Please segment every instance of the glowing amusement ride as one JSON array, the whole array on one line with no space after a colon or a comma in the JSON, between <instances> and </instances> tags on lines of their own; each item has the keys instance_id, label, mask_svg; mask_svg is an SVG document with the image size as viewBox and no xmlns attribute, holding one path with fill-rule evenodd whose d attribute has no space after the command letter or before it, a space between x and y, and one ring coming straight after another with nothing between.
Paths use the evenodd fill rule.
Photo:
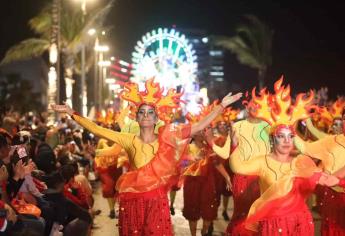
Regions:
<instances>
[{"instance_id":1,"label":"glowing amusement ride","mask_svg":"<svg viewBox=\"0 0 345 236\"><path fill-rule=\"evenodd\" d=\"M135 47L135 50L132 54L132 61L133 67L131 80L138 83L142 86L144 86L145 81L154 77L156 82L158 82L164 87L166 91L170 88L174 88L178 90L182 89L184 92L182 99L188 102L185 108L187 110L195 110L196 104L199 95L199 86L196 75L197 69L197 65L195 51L184 35L174 29L166 29L159 28L158 30L154 30L145 34Z\"/></svg>"}]
</instances>

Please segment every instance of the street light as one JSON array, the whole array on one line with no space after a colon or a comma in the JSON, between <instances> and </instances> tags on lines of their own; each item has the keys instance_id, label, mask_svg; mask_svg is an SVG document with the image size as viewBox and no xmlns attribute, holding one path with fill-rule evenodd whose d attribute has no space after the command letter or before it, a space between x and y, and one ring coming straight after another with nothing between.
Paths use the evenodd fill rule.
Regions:
<instances>
[{"instance_id":1,"label":"street light","mask_svg":"<svg viewBox=\"0 0 345 236\"><path fill-rule=\"evenodd\" d=\"M87 93L86 84L85 80L86 80L85 61L85 47L84 43L82 43L81 48L81 79L80 83L81 87L81 102L82 108L81 106L82 114L83 116L87 116ZM83 15L82 19L82 23L84 23L85 19L85 17L87 14L87 10L86 6L87 0L81 0L81 8Z\"/></svg>"}]
</instances>

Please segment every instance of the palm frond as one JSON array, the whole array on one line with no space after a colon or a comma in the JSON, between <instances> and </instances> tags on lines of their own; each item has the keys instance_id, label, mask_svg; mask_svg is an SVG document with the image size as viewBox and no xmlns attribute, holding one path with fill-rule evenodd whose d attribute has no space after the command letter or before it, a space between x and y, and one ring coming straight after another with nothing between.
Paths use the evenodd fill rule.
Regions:
<instances>
[{"instance_id":1,"label":"palm frond","mask_svg":"<svg viewBox=\"0 0 345 236\"><path fill-rule=\"evenodd\" d=\"M257 69L260 67L260 63L258 61L256 56L253 52L252 48L248 47L247 43L242 38L238 36L233 36L235 37L219 37L215 39L216 41L215 40L216 45L221 46L229 50L236 55L237 59L243 64L253 68Z\"/></svg>"},{"instance_id":2,"label":"palm frond","mask_svg":"<svg viewBox=\"0 0 345 236\"><path fill-rule=\"evenodd\" d=\"M1 64L4 64L9 63L14 61L23 60L40 56L46 51L48 50L50 45L49 41L45 39L35 38L31 38L26 40L25 40L14 46L9 49L6 53L4 58L2 59Z\"/></svg>"},{"instance_id":3,"label":"palm frond","mask_svg":"<svg viewBox=\"0 0 345 236\"><path fill-rule=\"evenodd\" d=\"M52 24L52 14L51 16L52 9L52 5L50 4L45 7L42 10L38 15L29 20L29 25L32 30L36 33L40 35L44 35L45 38L49 38L51 30Z\"/></svg>"}]
</instances>

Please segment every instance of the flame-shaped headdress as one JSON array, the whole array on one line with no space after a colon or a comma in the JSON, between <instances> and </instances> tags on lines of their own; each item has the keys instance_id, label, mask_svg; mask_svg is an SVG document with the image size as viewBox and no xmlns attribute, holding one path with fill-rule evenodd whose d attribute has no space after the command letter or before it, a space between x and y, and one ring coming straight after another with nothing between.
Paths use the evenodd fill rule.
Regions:
<instances>
[{"instance_id":1,"label":"flame-shaped headdress","mask_svg":"<svg viewBox=\"0 0 345 236\"><path fill-rule=\"evenodd\" d=\"M293 105L291 101L290 91L290 87L288 84L286 87L282 85L283 81L283 75L279 80L275 82L274 87L275 94L271 94L267 92L265 88L260 91L260 95L256 97L255 91L255 87L252 91L252 99L254 103L258 105L256 110L254 116L260 119L264 120L270 124L272 128L272 132L280 125L287 126L291 127L298 120L308 118L310 115L309 110L312 104L314 94L311 90L309 96L303 93L297 94L296 100Z\"/></svg>"},{"instance_id":2,"label":"flame-shaped headdress","mask_svg":"<svg viewBox=\"0 0 345 236\"><path fill-rule=\"evenodd\" d=\"M114 112L114 110L113 109L109 109L105 112L97 112L96 115L96 121L103 124L107 125L111 125L111 124L115 123L119 115L119 112Z\"/></svg>"},{"instance_id":3,"label":"flame-shaped headdress","mask_svg":"<svg viewBox=\"0 0 345 236\"><path fill-rule=\"evenodd\" d=\"M212 127L216 127L218 122L224 122L228 124L229 124L233 121L236 120L238 115L240 111L239 109L233 109L232 107L228 107L223 110L222 114L218 115L211 123ZM213 103L213 108L216 104L217 105L220 103L217 101Z\"/></svg>"},{"instance_id":4,"label":"flame-shaped headdress","mask_svg":"<svg viewBox=\"0 0 345 236\"><path fill-rule=\"evenodd\" d=\"M194 124L198 122L206 116L213 111L214 107L217 106L217 101L214 102L206 106L203 106L202 104L199 114L193 114L189 112L186 115L186 119L190 122L188 123Z\"/></svg>"},{"instance_id":5,"label":"flame-shaped headdress","mask_svg":"<svg viewBox=\"0 0 345 236\"><path fill-rule=\"evenodd\" d=\"M320 119L329 126L331 126L334 119L341 119L343 110L344 110L345 106L345 100L341 99L339 99L333 103L330 107L320 107L318 110L319 115L320 113Z\"/></svg>"},{"instance_id":6,"label":"flame-shaped headdress","mask_svg":"<svg viewBox=\"0 0 345 236\"><path fill-rule=\"evenodd\" d=\"M180 99L183 93L177 93L175 89L172 88L168 90L166 95L163 95L164 89L160 87L159 83L155 83L153 78L146 81L145 86L145 91L139 91L139 86L135 83L127 83L124 85L124 89L121 94L121 98L130 102L137 110L141 105L145 104L149 105L155 108L158 116L161 120L165 120L167 118L166 113L170 110L174 108L178 108L181 102L184 102Z\"/></svg>"}]
</instances>

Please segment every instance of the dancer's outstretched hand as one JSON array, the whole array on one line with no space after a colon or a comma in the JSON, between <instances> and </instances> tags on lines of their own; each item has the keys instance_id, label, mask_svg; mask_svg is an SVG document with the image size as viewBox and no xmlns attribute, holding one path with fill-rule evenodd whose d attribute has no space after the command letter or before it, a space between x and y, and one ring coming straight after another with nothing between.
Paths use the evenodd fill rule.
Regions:
<instances>
[{"instance_id":1,"label":"dancer's outstretched hand","mask_svg":"<svg viewBox=\"0 0 345 236\"><path fill-rule=\"evenodd\" d=\"M51 108L55 111L61 113L66 113L70 115L73 115L74 111L70 106L66 104L62 105L51 104Z\"/></svg>"},{"instance_id":2,"label":"dancer's outstretched hand","mask_svg":"<svg viewBox=\"0 0 345 236\"><path fill-rule=\"evenodd\" d=\"M331 187L336 186L339 182L339 178L336 177L336 176L328 174L323 172L319 180L319 184L322 185L328 186Z\"/></svg>"},{"instance_id":3,"label":"dancer's outstretched hand","mask_svg":"<svg viewBox=\"0 0 345 236\"><path fill-rule=\"evenodd\" d=\"M233 96L231 92L223 98L221 103L223 107L226 107L233 103L237 101L242 97L242 93L238 93L234 95Z\"/></svg>"}]
</instances>

